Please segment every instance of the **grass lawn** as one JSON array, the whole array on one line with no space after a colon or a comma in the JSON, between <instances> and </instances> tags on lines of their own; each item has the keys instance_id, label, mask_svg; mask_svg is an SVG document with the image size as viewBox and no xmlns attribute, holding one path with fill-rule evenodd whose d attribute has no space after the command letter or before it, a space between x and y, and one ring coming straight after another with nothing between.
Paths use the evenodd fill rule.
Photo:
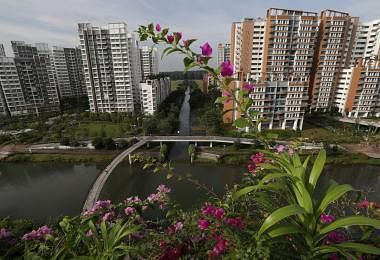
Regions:
<instances>
[{"instance_id":1,"label":"grass lawn","mask_svg":"<svg viewBox=\"0 0 380 260\"><path fill-rule=\"evenodd\" d=\"M127 124L119 123L105 122L101 121L97 122L96 121L94 122L82 122L78 128L73 128L68 131L68 134L72 136L90 137L103 136L114 138L122 136L127 130L128 132L129 127Z\"/></svg>"}]
</instances>

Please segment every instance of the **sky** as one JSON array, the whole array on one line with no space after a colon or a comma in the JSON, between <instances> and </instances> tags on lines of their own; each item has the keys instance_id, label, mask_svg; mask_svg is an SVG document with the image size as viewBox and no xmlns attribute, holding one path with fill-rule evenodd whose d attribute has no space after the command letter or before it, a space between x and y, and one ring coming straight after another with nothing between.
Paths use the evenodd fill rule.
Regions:
<instances>
[{"instance_id":1,"label":"sky","mask_svg":"<svg viewBox=\"0 0 380 260\"><path fill-rule=\"evenodd\" d=\"M33 44L37 42L44 42L54 45L68 47L77 46L79 42L77 30L77 23L88 22L98 26L111 22L126 22L130 32L137 30L138 26L152 22L159 23L164 27L168 27L174 31L182 31L184 38L195 38L199 40L192 45L196 49L205 42L209 42L214 49L213 54L217 54L216 47L218 42L229 42L231 23L235 21L240 21L247 17L264 17L267 9L271 7L302 10L316 12L326 9L331 9L350 13L353 16L358 16L362 22L380 19L380 0L58 0L0 0L0 43L4 44L8 55L12 56L10 45L10 40L20 40ZM182 70L182 58L178 55L174 55L161 60L160 71Z\"/></svg>"}]
</instances>

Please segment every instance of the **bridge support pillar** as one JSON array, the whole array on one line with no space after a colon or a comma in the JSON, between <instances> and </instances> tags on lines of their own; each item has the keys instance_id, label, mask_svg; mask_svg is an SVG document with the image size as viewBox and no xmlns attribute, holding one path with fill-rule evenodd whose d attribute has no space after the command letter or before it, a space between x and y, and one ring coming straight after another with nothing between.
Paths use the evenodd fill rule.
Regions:
<instances>
[{"instance_id":1,"label":"bridge support pillar","mask_svg":"<svg viewBox=\"0 0 380 260\"><path fill-rule=\"evenodd\" d=\"M197 142L196 141L194 145L195 145L196 148L197 146Z\"/></svg>"},{"instance_id":2,"label":"bridge support pillar","mask_svg":"<svg viewBox=\"0 0 380 260\"><path fill-rule=\"evenodd\" d=\"M210 143L210 148L214 147L213 146L213 143L211 141Z\"/></svg>"},{"instance_id":3,"label":"bridge support pillar","mask_svg":"<svg viewBox=\"0 0 380 260\"><path fill-rule=\"evenodd\" d=\"M150 146L149 142L146 142L147 146L148 149Z\"/></svg>"},{"instance_id":4,"label":"bridge support pillar","mask_svg":"<svg viewBox=\"0 0 380 260\"><path fill-rule=\"evenodd\" d=\"M132 164L132 160L130 152L128 155L129 163L131 166Z\"/></svg>"},{"instance_id":5,"label":"bridge support pillar","mask_svg":"<svg viewBox=\"0 0 380 260\"><path fill-rule=\"evenodd\" d=\"M160 147L162 147L162 141L160 141Z\"/></svg>"}]
</instances>

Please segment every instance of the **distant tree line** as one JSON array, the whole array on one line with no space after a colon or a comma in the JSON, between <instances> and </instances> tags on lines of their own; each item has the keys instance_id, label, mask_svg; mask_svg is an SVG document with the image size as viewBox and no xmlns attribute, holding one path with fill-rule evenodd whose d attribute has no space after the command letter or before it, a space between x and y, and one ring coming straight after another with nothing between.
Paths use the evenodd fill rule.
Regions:
<instances>
[{"instance_id":1,"label":"distant tree line","mask_svg":"<svg viewBox=\"0 0 380 260\"><path fill-rule=\"evenodd\" d=\"M207 72L201 71L189 71L185 72L181 71L173 71L171 72L167 72L163 73L170 77L171 80L202 80L204 75Z\"/></svg>"}]
</instances>

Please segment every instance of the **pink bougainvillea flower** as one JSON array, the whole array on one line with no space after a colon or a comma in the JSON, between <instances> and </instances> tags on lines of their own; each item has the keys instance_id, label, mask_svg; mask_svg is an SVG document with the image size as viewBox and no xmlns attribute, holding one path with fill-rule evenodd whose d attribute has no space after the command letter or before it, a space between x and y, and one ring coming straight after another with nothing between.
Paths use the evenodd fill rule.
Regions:
<instances>
[{"instance_id":1,"label":"pink bougainvillea flower","mask_svg":"<svg viewBox=\"0 0 380 260\"><path fill-rule=\"evenodd\" d=\"M249 92L253 91L255 87L251 84L244 84L243 87L243 89L249 91Z\"/></svg>"},{"instance_id":2,"label":"pink bougainvillea flower","mask_svg":"<svg viewBox=\"0 0 380 260\"><path fill-rule=\"evenodd\" d=\"M47 240L50 235L51 235L52 231L49 227L45 225L36 230L33 230L29 233L25 234L22 238L22 240L26 241L35 240L43 240L41 239Z\"/></svg>"},{"instance_id":3,"label":"pink bougainvillea flower","mask_svg":"<svg viewBox=\"0 0 380 260\"><path fill-rule=\"evenodd\" d=\"M205 215L211 216L214 215L216 208L216 207L211 204L209 204L207 203L202 209L202 214Z\"/></svg>"},{"instance_id":4,"label":"pink bougainvillea flower","mask_svg":"<svg viewBox=\"0 0 380 260\"><path fill-rule=\"evenodd\" d=\"M212 48L207 41L206 43L205 43L201 46L200 47L202 51L202 55L208 57L210 57L212 54Z\"/></svg>"},{"instance_id":5,"label":"pink bougainvillea flower","mask_svg":"<svg viewBox=\"0 0 380 260\"><path fill-rule=\"evenodd\" d=\"M370 202L368 200L364 200L362 201L358 203L357 203L356 207L362 209L366 209L370 206Z\"/></svg>"},{"instance_id":6,"label":"pink bougainvillea flower","mask_svg":"<svg viewBox=\"0 0 380 260\"><path fill-rule=\"evenodd\" d=\"M258 164L262 163L265 161L264 154L262 152L258 152L260 153L257 153L251 156L250 158L253 163L257 165Z\"/></svg>"},{"instance_id":7,"label":"pink bougainvillea flower","mask_svg":"<svg viewBox=\"0 0 380 260\"><path fill-rule=\"evenodd\" d=\"M222 219L223 217L225 212L223 208L216 208L214 213L214 217L218 219Z\"/></svg>"},{"instance_id":8,"label":"pink bougainvillea flower","mask_svg":"<svg viewBox=\"0 0 380 260\"><path fill-rule=\"evenodd\" d=\"M253 174L256 172L256 165L252 163L249 163L247 167L249 172Z\"/></svg>"},{"instance_id":9,"label":"pink bougainvillea flower","mask_svg":"<svg viewBox=\"0 0 380 260\"><path fill-rule=\"evenodd\" d=\"M182 230L184 226L184 224L180 221L175 224L174 225L175 232L178 232Z\"/></svg>"},{"instance_id":10,"label":"pink bougainvillea flower","mask_svg":"<svg viewBox=\"0 0 380 260\"><path fill-rule=\"evenodd\" d=\"M231 102L233 99L231 93L227 91L224 91L223 94L224 97L226 97L228 98L224 101L227 103Z\"/></svg>"},{"instance_id":11,"label":"pink bougainvillea flower","mask_svg":"<svg viewBox=\"0 0 380 260\"><path fill-rule=\"evenodd\" d=\"M283 145L281 144L276 147L276 152L279 153L283 153L285 151L286 147Z\"/></svg>"},{"instance_id":12,"label":"pink bougainvillea flower","mask_svg":"<svg viewBox=\"0 0 380 260\"><path fill-rule=\"evenodd\" d=\"M110 221L114 218L115 214L116 213L112 211L110 212L105 213L102 217L102 221L105 222Z\"/></svg>"},{"instance_id":13,"label":"pink bougainvillea flower","mask_svg":"<svg viewBox=\"0 0 380 260\"><path fill-rule=\"evenodd\" d=\"M156 24L155 28L157 32L160 32L161 31L161 27L160 24Z\"/></svg>"},{"instance_id":14,"label":"pink bougainvillea flower","mask_svg":"<svg viewBox=\"0 0 380 260\"><path fill-rule=\"evenodd\" d=\"M176 39L177 43L182 37L182 33L181 32L177 32L175 33Z\"/></svg>"},{"instance_id":15,"label":"pink bougainvillea flower","mask_svg":"<svg viewBox=\"0 0 380 260\"><path fill-rule=\"evenodd\" d=\"M136 212L136 209L132 207L128 207L124 209L124 211L127 216L132 214Z\"/></svg>"},{"instance_id":16,"label":"pink bougainvillea flower","mask_svg":"<svg viewBox=\"0 0 380 260\"><path fill-rule=\"evenodd\" d=\"M332 215L330 215L323 213L322 213L320 217L320 221L325 224L332 223L335 219L336 218Z\"/></svg>"},{"instance_id":17,"label":"pink bougainvillea flower","mask_svg":"<svg viewBox=\"0 0 380 260\"><path fill-rule=\"evenodd\" d=\"M86 234L86 237L92 237L93 235L93 233L91 229L89 229Z\"/></svg>"},{"instance_id":18,"label":"pink bougainvillea flower","mask_svg":"<svg viewBox=\"0 0 380 260\"><path fill-rule=\"evenodd\" d=\"M326 238L326 243L329 244L334 244L343 242L347 240L347 239L344 233L337 231L333 231L329 233L328 234Z\"/></svg>"},{"instance_id":19,"label":"pink bougainvillea flower","mask_svg":"<svg viewBox=\"0 0 380 260\"><path fill-rule=\"evenodd\" d=\"M189 40L183 40L182 43L184 44L181 46L186 48L187 46L188 48Z\"/></svg>"},{"instance_id":20,"label":"pink bougainvillea flower","mask_svg":"<svg viewBox=\"0 0 380 260\"><path fill-rule=\"evenodd\" d=\"M226 250L228 245L228 241L224 239L223 239L219 236L217 236L216 239L216 243L213 248L210 254L212 257L216 257L223 253Z\"/></svg>"},{"instance_id":21,"label":"pink bougainvillea flower","mask_svg":"<svg viewBox=\"0 0 380 260\"><path fill-rule=\"evenodd\" d=\"M8 237L12 236L12 233L6 229L5 228L1 228L0 231L0 240L4 238L8 238Z\"/></svg>"},{"instance_id":22,"label":"pink bougainvillea flower","mask_svg":"<svg viewBox=\"0 0 380 260\"><path fill-rule=\"evenodd\" d=\"M201 230L205 230L210 226L210 222L207 220L203 219L199 219L198 222L198 226Z\"/></svg>"},{"instance_id":23,"label":"pink bougainvillea flower","mask_svg":"<svg viewBox=\"0 0 380 260\"><path fill-rule=\"evenodd\" d=\"M174 42L174 36L172 35L168 35L167 38L167 42L170 44Z\"/></svg>"},{"instance_id":24,"label":"pink bougainvillea flower","mask_svg":"<svg viewBox=\"0 0 380 260\"><path fill-rule=\"evenodd\" d=\"M236 217L232 218L228 218L226 219L226 223L231 226L239 229L244 229L245 225L244 220L240 217Z\"/></svg>"},{"instance_id":25,"label":"pink bougainvillea flower","mask_svg":"<svg viewBox=\"0 0 380 260\"><path fill-rule=\"evenodd\" d=\"M337 254L333 254L331 255L330 255L328 259L331 260L339 260L339 258Z\"/></svg>"},{"instance_id":26,"label":"pink bougainvillea flower","mask_svg":"<svg viewBox=\"0 0 380 260\"><path fill-rule=\"evenodd\" d=\"M158 192L163 193L170 193L171 189L164 185L165 184L160 184L156 189Z\"/></svg>"},{"instance_id":27,"label":"pink bougainvillea flower","mask_svg":"<svg viewBox=\"0 0 380 260\"><path fill-rule=\"evenodd\" d=\"M232 76L234 72L233 63L232 65L228 59L227 61L225 61L220 65L221 71L221 75L224 77Z\"/></svg>"}]
</instances>

